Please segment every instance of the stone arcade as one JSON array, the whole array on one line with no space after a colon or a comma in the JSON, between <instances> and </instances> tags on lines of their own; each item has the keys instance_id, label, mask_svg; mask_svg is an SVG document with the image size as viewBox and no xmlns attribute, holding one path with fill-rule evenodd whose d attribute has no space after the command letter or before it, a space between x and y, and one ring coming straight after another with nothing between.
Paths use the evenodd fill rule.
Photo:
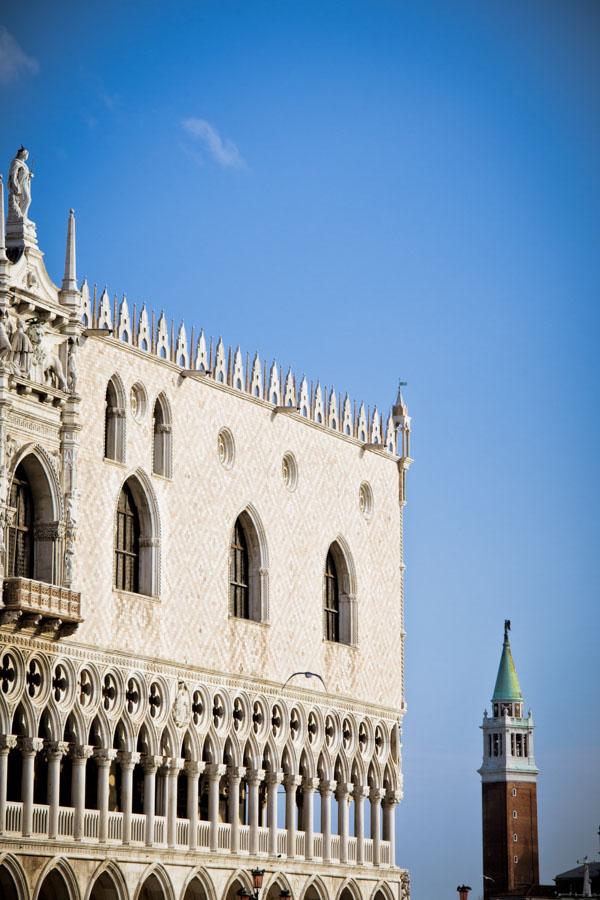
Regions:
<instances>
[{"instance_id":1,"label":"stone arcade","mask_svg":"<svg viewBox=\"0 0 600 900\"><path fill-rule=\"evenodd\" d=\"M10 168L7 224L0 218L0 527L3 604L0 608L0 893L4 900L232 900L251 887L250 868L265 868L264 898L290 893L293 900L403 900L409 896L408 874L395 854L395 810L402 796L401 725L404 712L402 533L411 423L401 393L388 417L319 386L225 348L152 315L76 282L75 215L69 214L64 278L59 289L47 274L29 212L32 179L22 147Z\"/></svg>"}]
</instances>

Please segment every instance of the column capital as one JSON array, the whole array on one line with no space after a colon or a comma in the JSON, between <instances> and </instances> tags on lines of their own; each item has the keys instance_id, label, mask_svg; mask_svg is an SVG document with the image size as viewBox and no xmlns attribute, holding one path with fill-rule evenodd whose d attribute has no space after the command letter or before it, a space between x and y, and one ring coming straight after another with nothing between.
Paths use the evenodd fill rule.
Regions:
<instances>
[{"instance_id":1,"label":"column capital","mask_svg":"<svg viewBox=\"0 0 600 900\"><path fill-rule=\"evenodd\" d=\"M69 749L69 743L62 741L47 741L45 743L46 755L48 760L53 759L60 759L68 753Z\"/></svg>"},{"instance_id":2,"label":"column capital","mask_svg":"<svg viewBox=\"0 0 600 900\"><path fill-rule=\"evenodd\" d=\"M18 740L18 744L21 751L24 755L33 755L42 750L44 744L43 739L36 737L19 736Z\"/></svg>"},{"instance_id":3,"label":"column capital","mask_svg":"<svg viewBox=\"0 0 600 900\"><path fill-rule=\"evenodd\" d=\"M93 756L97 764L101 767L110 765L110 763L116 759L118 751L116 749L102 748L95 748L93 752Z\"/></svg>"},{"instance_id":4,"label":"column capital","mask_svg":"<svg viewBox=\"0 0 600 900\"><path fill-rule=\"evenodd\" d=\"M304 777L301 782L303 790L313 791L319 788L320 782L320 778Z\"/></svg>"},{"instance_id":5,"label":"column capital","mask_svg":"<svg viewBox=\"0 0 600 900\"><path fill-rule=\"evenodd\" d=\"M0 753L8 753L12 749L16 748L18 739L16 735L8 734L0 734Z\"/></svg>"},{"instance_id":6,"label":"column capital","mask_svg":"<svg viewBox=\"0 0 600 900\"><path fill-rule=\"evenodd\" d=\"M349 782L338 782L335 792L336 798L340 799L352 793L353 789L353 784Z\"/></svg>"},{"instance_id":7,"label":"column capital","mask_svg":"<svg viewBox=\"0 0 600 900\"><path fill-rule=\"evenodd\" d=\"M265 780L268 785L277 785L281 784L284 778L283 772L280 770L273 772L267 772L265 776Z\"/></svg>"},{"instance_id":8,"label":"column capital","mask_svg":"<svg viewBox=\"0 0 600 900\"><path fill-rule=\"evenodd\" d=\"M356 802L359 798L365 798L369 796L370 790L368 786L358 785L354 785L352 796Z\"/></svg>"},{"instance_id":9,"label":"column capital","mask_svg":"<svg viewBox=\"0 0 600 900\"><path fill-rule=\"evenodd\" d=\"M369 799L373 802L380 802L384 796L384 791L382 788L374 787L369 790Z\"/></svg>"},{"instance_id":10,"label":"column capital","mask_svg":"<svg viewBox=\"0 0 600 900\"><path fill-rule=\"evenodd\" d=\"M335 791L338 783L334 780L322 779L319 784L319 788L318 789L321 795L326 795L331 793Z\"/></svg>"},{"instance_id":11,"label":"column capital","mask_svg":"<svg viewBox=\"0 0 600 900\"><path fill-rule=\"evenodd\" d=\"M184 770L187 776L192 777L196 777L200 775L204 772L206 764L204 761L190 760L186 760L184 764Z\"/></svg>"},{"instance_id":12,"label":"column capital","mask_svg":"<svg viewBox=\"0 0 600 900\"><path fill-rule=\"evenodd\" d=\"M122 768L132 768L141 761L141 753L137 751L118 751L117 758Z\"/></svg>"},{"instance_id":13,"label":"column capital","mask_svg":"<svg viewBox=\"0 0 600 900\"><path fill-rule=\"evenodd\" d=\"M141 763L146 774L151 774L156 772L158 768L163 764L163 757L149 754L142 754Z\"/></svg>"},{"instance_id":14,"label":"column capital","mask_svg":"<svg viewBox=\"0 0 600 900\"><path fill-rule=\"evenodd\" d=\"M384 799L384 803L388 806L393 806L399 804L403 798L403 792L400 790L388 790L385 794Z\"/></svg>"},{"instance_id":15,"label":"column capital","mask_svg":"<svg viewBox=\"0 0 600 900\"><path fill-rule=\"evenodd\" d=\"M215 763L210 763L205 766L205 773L211 780L222 777L227 771L227 767L225 764Z\"/></svg>"},{"instance_id":16,"label":"column capital","mask_svg":"<svg viewBox=\"0 0 600 900\"><path fill-rule=\"evenodd\" d=\"M173 758L165 758L165 763L167 768L171 773L175 772L179 772L183 768L185 763L185 759L181 758L171 757Z\"/></svg>"},{"instance_id":17,"label":"column capital","mask_svg":"<svg viewBox=\"0 0 600 900\"><path fill-rule=\"evenodd\" d=\"M245 776L246 772L246 767L242 766L227 766L227 775L229 779L233 781L240 780Z\"/></svg>"},{"instance_id":18,"label":"column capital","mask_svg":"<svg viewBox=\"0 0 600 900\"><path fill-rule=\"evenodd\" d=\"M246 780L249 785L256 785L264 780L266 775L265 770L261 769L247 769L246 774Z\"/></svg>"},{"instance_id":19,"label":"column capital","mask_svg":"<svg viewBox=\"0 0 600 900\"><path fill-rule=\"evenodd\" d=\"M94 751L93 746L87 745L72 745L70 751L70 755L73 760L85 760L89 759L92 755Z\"/></svg>"},{"instance_id":20,"label":"column capital","mask_svg":"<svg viewBox=\"0 0 600 900\"><path fill-rule=\"evenodd\" d=\"M302 779L299 775L287 774L283 777L283 782L286 789L291 788L296 788L301 785Z\"/></svg>"}]
</instances>

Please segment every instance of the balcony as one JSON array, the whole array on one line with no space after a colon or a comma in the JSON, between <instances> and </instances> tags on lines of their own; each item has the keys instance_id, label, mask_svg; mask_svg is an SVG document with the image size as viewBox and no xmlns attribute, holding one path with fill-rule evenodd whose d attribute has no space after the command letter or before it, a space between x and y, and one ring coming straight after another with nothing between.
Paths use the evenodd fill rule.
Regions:
<instances>
[{"instance_id":1,"label":"balcony","mask_svg":"<svg viewBox=\"0 0 600 900\"><path fill-rule=\"evenodd\" d=\"M49 584L31 579L16 577L4 578L3 587L3 605L0 609L0 624L12 624L16 630L27 628L58 638L67 636L75 631L82 619L80 613L80 594L64 587Z\"/></svg>"}]
</instances>

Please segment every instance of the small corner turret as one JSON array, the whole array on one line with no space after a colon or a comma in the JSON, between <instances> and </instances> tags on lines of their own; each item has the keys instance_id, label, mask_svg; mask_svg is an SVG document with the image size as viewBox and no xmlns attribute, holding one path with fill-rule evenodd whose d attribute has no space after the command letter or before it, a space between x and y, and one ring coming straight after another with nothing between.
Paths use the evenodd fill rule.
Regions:
<instances>
[{"instance_id":1,"label":"small corner turret","mask_svg":"<svg viewBox=\"0 0 600 900\"><path fill-rule=\"evenodd\" d=\"M402 387L406 386L407 382L400 380L396 400L392 408L392 420L397 436L397 454L399 458L398 463L400 474L400 503L406 503L406 473L409 469L413 461L410 455L410 443L411 419L409 415L407 406L402 394Z\"/></svg>"}]
</instances>

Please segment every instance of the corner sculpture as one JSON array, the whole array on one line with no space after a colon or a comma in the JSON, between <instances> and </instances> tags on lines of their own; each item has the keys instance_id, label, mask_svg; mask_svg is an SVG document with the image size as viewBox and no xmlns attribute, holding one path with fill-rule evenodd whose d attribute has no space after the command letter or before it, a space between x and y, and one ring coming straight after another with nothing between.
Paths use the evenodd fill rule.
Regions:
<instances>
[{"instance_id":1,"label":"corner sculpture","mask_svg":"<svg viewBox=\"0 0 600 900\"><path fill-rule=\"evenodd\" d=\"M22 144L12 162L9 171L8 186L9 190L8 203L8 225L14 220L29 222L28 213L31 202L31 180L34 176L27 164L29 152Z\"/></svg>"}]
</instances>

